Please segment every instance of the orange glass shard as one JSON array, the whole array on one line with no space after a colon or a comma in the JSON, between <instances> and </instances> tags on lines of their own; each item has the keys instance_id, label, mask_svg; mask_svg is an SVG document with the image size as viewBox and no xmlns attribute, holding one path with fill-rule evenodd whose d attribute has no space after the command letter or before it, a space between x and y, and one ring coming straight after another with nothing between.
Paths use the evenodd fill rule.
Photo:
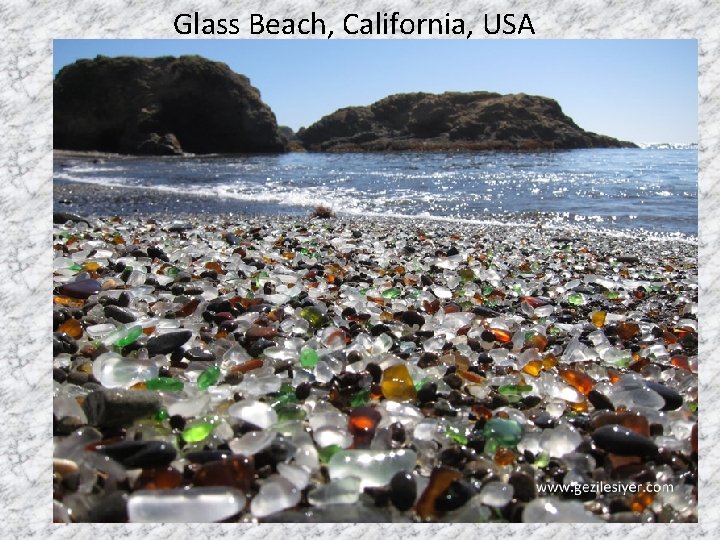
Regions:
<instances>
[{"instance_id":1,"label":"orange glass shard","mask_svg":"<svg viewBox=\"0 0 720 540\"><path fill-rule=\"evenodd\" d=\"M593 388L596 382L596 381L584 373L575 369L568 368L559 370L560 377L566 382L572 386L577 390L584 395L587 395Z\"/></svg>"}]
</instances>

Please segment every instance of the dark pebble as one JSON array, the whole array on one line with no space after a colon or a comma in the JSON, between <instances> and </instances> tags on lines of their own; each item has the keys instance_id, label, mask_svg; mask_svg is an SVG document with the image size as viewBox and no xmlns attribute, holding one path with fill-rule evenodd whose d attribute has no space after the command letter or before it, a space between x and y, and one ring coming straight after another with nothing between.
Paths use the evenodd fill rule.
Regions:
<instances>
[{"instance_id":1,"label":"dark pebble","mask_svg":"<svg viewBox=\"0 0 720 540\"><path fill-rule=\"evenodd\" d=\"M592 438L596 446L601 449L610 452L623 456L637 456L652 457L658 453L658 448L653 441L619 425L606 425L595 430L592 434Z\"/></svg>"},{"instance_id":2,"label":"dark pebble","mask_svg":"<svg viewBox=\"0 0 720 540\"><path fill-rule=\"evenodd\" d=\"M184 357L190 361L203 362L210 362L215 361L216 357L211 351L198 347L194 347L189 349L184 352Z\"/></svg>"},{"instance_id":3,"label":"dark pebble","mask_svg":"<svg viewBox=\"0 0 720 540\"><path fill-rule=\"evenodd\" d=\"M675 390L663 384L652 381L645 381L645 385L651 389L661 395L661 396L665 401L665 406L660 410L665 411L670 411L675 410L681 407L683 403L683 397Z\"/></svg>"},{"instance_id":4,"label":"dark pebble","mask_svg":"<svg viewBox=\"0 0 720 540\"><path fill-rule=\"evenodd\" d=\"M407 472L399 472L394 475L389 484L390 490L390 499L392 503L398 510L405 511L410 509L414 505L417 495L417 485L413 475Z\"/></svg>"},{"instance_id":5,"label":"dark pebble","mask_svg":"<svg viewBox=\"0 0 720 540\"><path fill-rule=\"evenodd\" d=\"M514 498L522 502L528 502L537 497L536 483L534 479L528 474L516 471L511 474L508 483L513 486Z\"/></svg>"},{"instance_id":6,"label":"dark pebble","mask_svg":"<svg viewBox=\"0 0 720 540\"><path fill-rule=\"evenodd\" d=\"M165 252L161 248L154 246L150 246L147 250L147 256L154 259L156 258L165 262L169 262L169 258Z\"/></svg>"},{"instance_id":7,"label":"dark pebble","mask_svg":"<svg viewBox=\"0 0 720 540\"><path fill-rule=\"evenodd\" d=\"M425 319L422 315L415 311L406 311L402 313L401 318L402 322L410 326L417 325L421 327L425 324Z\"/></svg>"},{"instance_id":8,"label":"dark pebble","mask_svg":"<svg viewBox=\"0 0 720 540\"><path fill-rule=\"evenodd\" d=\"M78 350L78 346L74 338L63 332L55 332L53 335L53 357L63 353L70 354L75 354Z\"/></svg>"},{"instance_id":9,"label":"dark pebble","mask_svg":"<svg viewBox=\"0 0 720 540\"><path fill-rule=\"evenodd\" d=\"M232 451L228 450L202 450L204 451L190 452L185 454L185 458L192 463L202 464L225 459L233 455Z\"/></svg>"},{"instance_id":10,"label":"dark pebble","mask_svg":"<svg viewBox=\"0 0 720 540\"><path fill-rule=\"evenodd\" d=\"M106 428L122 427L130 424L137 419L152 415L160 408L160 397L156 392L123 390L104 390L89 393L84 402L83 407L90 425Z\"/></svg>"},{"instance_id":11,"label":"dark pebble","mask_svg":"<svg viewBox=\"0 0 720 540\"><path fill-rule=\"evenodd\" d=\"M593 406L597 410L605 410L614 411L614 406L610 400L606 396L595 390L591 390L588 395L588 399Z\"/></svg>"},{"instance_id":12,"label":"dark pebble","mask_svg":"<svg viewBox=\"0 0 720 540\"><path fill-rule=\"evenodd\" d=\"M434 506L437 511L444 512L455 510L463 506L470 498L472 494L472 490L468 484L463 481L458 481L456 480L441 494L437 498L434 503Z\"/></svg>"},{"instance_id":13,"label":"dark pebble","mask_svg":"<svg viewBox=\"0 0 720 540\"><path fill-rule=\"evenodd\" d=\"M450 388L455 389L460 389L463 385L463 381L457 374L453 373L445 376L443 380Z\"/></svg>"},{"instance_id":14,"label":"dark pebble","mask_svg":"<svg viewBox=\"0 0 720 540\"><path fill-rule=\"evenodd\" d=\"M106 317L114 319L122 323L127 323L134 322L136 319L135 315L125 308L109 305L104 308L104 313Z\"/></svg>"},{"instance_id":15,"label":"dark pebble","mask_svg":"<svg viewBox=\"0 0 720 540\"><path fill-rule=\"evenodd\" d=\"M82 299L86 299L101 290L101 285L97 280L91 279L84 279L64 284L60 287L59 292L64 295L74 298Z\"/></svg>"},{"instance_id":16,"label":"dark pebble","mask_svg":"<svg viewBox=\"0 0 720 540\"><path fill-rule=\"evenodd\" d=\"M298 385L295 390L295 395L298 400L302 401L308 398L310 394L312 387L310 383L305 382Z\"/></svg>"},{"instance_id":17,"label":"dark pebble","mask_svg":"<svg viewBox=\"0 0 720 540\"><path fill-rule=\"evenodd\" d=\"M417 393L417 398L420 403L426 403L431 402L436 400L437 396L437 384L432 382L426 382L420 389Z\"/></svg>"},{"instance_id":18,"label":"dark pebble","mask_svg":"<svg viewBox=\"0 0 720 540\"><path fill-rule=\"evenodd\" d=\"M59 368L53 368L53 380L60 383L64 382L67 379L68 375L63 369Z\"/></svg>"},{"instance_id":19,"label":"dark pebble","mask_svg":"<svg viewBox=\"0 0 720 540\"><path fill-rule=\"evenodd\" d=\"M193 333L189 330L183 330L179 331L169 332L149 339L147 345L148 352L150 355L161 354L167 354L177 349L190 339Z\"/></svg>"},{"instance_id":20,"label":"dark pebble","mask_svg":"<svg viewBox=\"0 0 720 540\"><path fill-rule=\"evenodd\" d=\"M73 370L68 374L67 381L69 383L81 386L89 381L89 374L81 371Z\"/></svg>"},{"instance_id":21,"label":"dark pebble","mask_svg":"<svg viewBox=\"0 0 720 540\"><path fill-rule=\"evenodd\" d=\"M556 420L551 415L544 411L542 411L533 419L533 423L537 426L544 429L549 428L553 428L556 424Z\"/></svg>"},{"instance_id":22,"label":"dark pebble","mask_svg":"<svg viewBox=\"0 0 720 540\"><path fill-rule=\"evenodd\" d=\"M92 523L124 523L128 521L127 504L127 494L120 491L116 491L96 498L84 517L86 519L80 519L77 521L84 521Z\"/></svg>"},{"instance_id":23,"label":"dark pebble","mask_svg":"<svg viewBox=\"0 0 720 540\"><path fill-rule=\"evenodd\" d=\"M124 441L108 445L97 448L96 451L104 454L117 461L129 469L133 469L151 467L161 467L169 464L176 458L176 452L175 448L172 444L161 441Z\"/></svg>"}]
</instances>

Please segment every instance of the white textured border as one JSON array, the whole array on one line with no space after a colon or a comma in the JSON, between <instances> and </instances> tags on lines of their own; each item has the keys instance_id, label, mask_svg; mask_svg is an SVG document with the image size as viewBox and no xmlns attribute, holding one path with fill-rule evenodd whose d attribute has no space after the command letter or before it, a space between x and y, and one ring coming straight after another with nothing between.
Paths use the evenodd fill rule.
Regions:
<instances>
[{"instance_id":1,"label":"white textured border","mask_svg":"<svg viewBox=\"0 0 720 540\"><path fill-rule=\"evenodd\" d=\"M0 330L0 402L3 406L2 441L3 482L0 492L4 517L3 537L107 537L196 538L246 536L250 538L325 537L374 538L391 536L447 539L491 534L504 537L539 538L618 535L642 539L649 535L704 536L718 530L720 443L717 387L720 340L720 233L720 185L720 100L717 95L720 82L719 34L720 4L717 0L631 1L614 0L456 1L345 2L269 0L265 2L180 1L2 0L0 7L0 173L0 212L3 230L0 255ZM89 524L65 526L51 524L51 318L52 68L52 38L177 38L171 25L174 13L198 10L209 15L245 17L254 10L269 14L297 14L316 9L333 27L340 27L342 14L361 8L363 12L398 10L417 17L436 13L438 9L462 16L476 28L481 28L483 13L531 13L537 38L697 38L699 42L700 194L700 320L701 326L700 525L511 526L439 525L220 525L144 526Z\"/></svg>"}]
</instances>

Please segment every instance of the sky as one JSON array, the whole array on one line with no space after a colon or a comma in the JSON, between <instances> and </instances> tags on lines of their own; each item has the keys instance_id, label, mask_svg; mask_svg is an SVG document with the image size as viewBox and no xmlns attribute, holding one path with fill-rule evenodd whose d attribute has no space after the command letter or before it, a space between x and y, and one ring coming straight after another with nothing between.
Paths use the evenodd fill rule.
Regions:
<instances>
[{"instance_id":1,"label":"sky","mask_svg":"<svg viewBox=\"0 0 720 540\"><path fill-rule=\"evenodd\" d=\"M341 107L370 104L389 95L402 92L488 91L546 96L557 100L563 109L582 129L635 142L696 143L698 139L697 118L697 42L693 40L464 40L283 40L229 39L137 40L78 40L54 40L54 74L65 65L82 58L129 55L147 57L194 54L228 64L232 70L247 76L276 115L279 124L296 129L311 124Z\"/></svg>"}]
</instances>

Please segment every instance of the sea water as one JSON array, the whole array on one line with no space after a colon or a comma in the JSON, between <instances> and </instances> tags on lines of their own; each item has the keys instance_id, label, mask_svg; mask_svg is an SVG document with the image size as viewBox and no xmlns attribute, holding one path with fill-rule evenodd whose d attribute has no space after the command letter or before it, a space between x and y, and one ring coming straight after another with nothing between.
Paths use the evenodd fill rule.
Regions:
<instances>
[{"instance_id":1,"label":"sea water","mask_svg":"<svg viewBox=\"0 0 720 540\"><path fill-rule=\"evenodd\" d=\"M447 220L484 221L497 218L514 222L534 222L540 217L545 222L618 230L643 229L663 234L697 235L697 149L599 149L544 152L413 153L294 153L275 155L171 157L130 157L108 156L93 159L59 155L54 159L54 179L111 186L120 198L125 188L141 188L143 196L133 198L134 211L149 212L155 195L201 198L204 210L234 202L247 211L265 214L307 214L318 204L332 208L336 213L363 216L400 216ZM56 210L99 213L99 208L61 208L56 200Z\"/></svg>"}]
</instances>

